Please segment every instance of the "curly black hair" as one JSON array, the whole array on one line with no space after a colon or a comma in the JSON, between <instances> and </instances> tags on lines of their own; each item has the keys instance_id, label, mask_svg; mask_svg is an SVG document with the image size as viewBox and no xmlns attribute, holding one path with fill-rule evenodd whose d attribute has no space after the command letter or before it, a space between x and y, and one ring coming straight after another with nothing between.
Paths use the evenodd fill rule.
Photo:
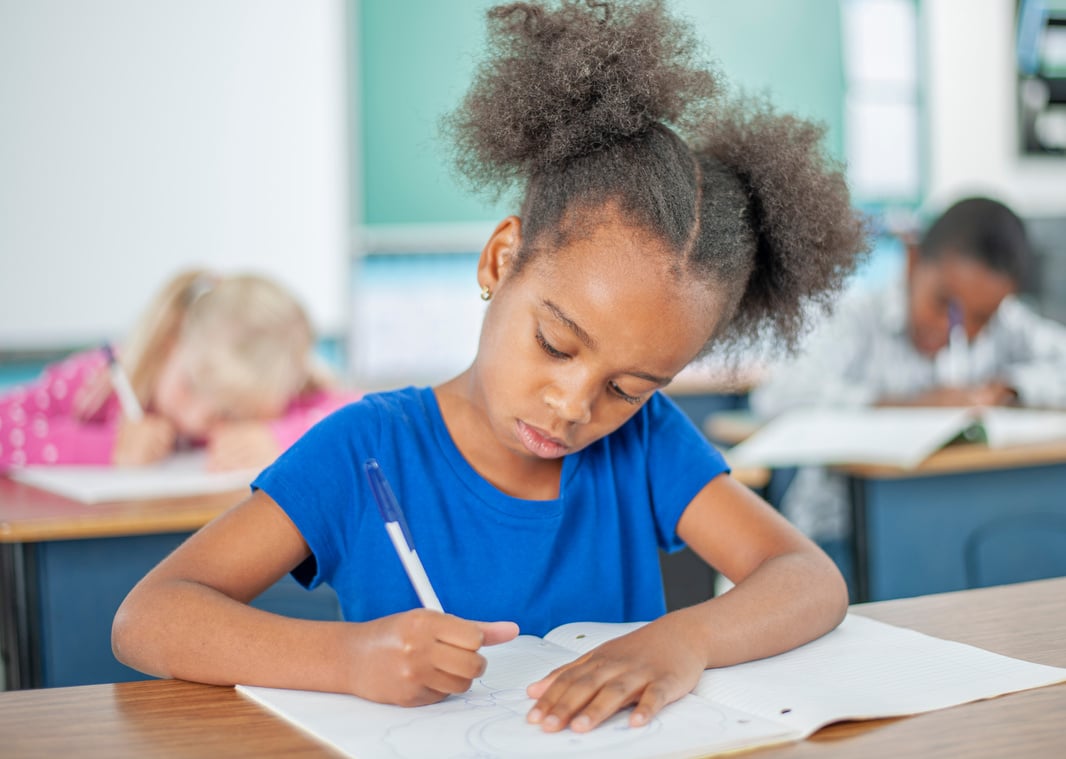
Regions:
<instances>
[{"instance_id":1,"label":"curly black hair","mask_svg":"<svg viewBox=\"0 0 1066 759\"><path fill-rule=\"evenodd\" d=\"M949 252L974 260L991 270L1005 275L1018 285L1024 284L1031 264L1032 254L1024 223L1009 207L997 200L985 197L968 197L956 202L933 221L923 236L918 250L923 260L936 260Z\"/></svg>"},{"instance_id":2,"label":"curly black hair","mask_svg":"<svg viewBox=\"0 0 1066 759\"><path fill-rule=\"evenodd\" d=\"M867 247L866 223L852 210L843 174L820 150L823 128L792 116L776 114L766 102L727 96L723 78L703 58L691 28L668 15L661 0L517 2L490 8L487 54L464 101L443 123L454 136L457 166L473 186L497 195L511 188L522 189L523 242L512 268L517 272L533 257L584 231L599 209L613 203L636 225L657 235L678 257L678 269L726 295L727 311L709 345L743 343L756 337L779 339L793 349L813 303L827 307Z\"/></svg>"}]
</instances>

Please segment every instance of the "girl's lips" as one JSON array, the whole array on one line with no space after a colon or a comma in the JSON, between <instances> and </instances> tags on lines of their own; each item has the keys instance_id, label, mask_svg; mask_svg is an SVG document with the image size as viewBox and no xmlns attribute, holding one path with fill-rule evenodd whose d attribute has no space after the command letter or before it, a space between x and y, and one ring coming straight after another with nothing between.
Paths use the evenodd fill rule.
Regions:
<instances>
[{"instance_id":1,"label":"girl's lips","mask_svg":"<svg viewBox=\"0 0 1066 759\"><path fill-rule=\"evenodd\" d=\"M518 419L516 426L519 439L527 450L536 456L547 459L560 457L566 454L569 449L567 445L557 439L550 436L538 428L529 425Z\"/></svg>"}]
</instances>

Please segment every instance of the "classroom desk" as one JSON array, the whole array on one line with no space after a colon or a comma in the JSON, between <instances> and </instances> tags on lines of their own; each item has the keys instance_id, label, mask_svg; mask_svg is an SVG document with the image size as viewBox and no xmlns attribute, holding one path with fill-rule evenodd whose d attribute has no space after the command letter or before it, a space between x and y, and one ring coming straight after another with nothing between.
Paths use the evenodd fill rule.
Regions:
<instances>
[{"instance_id":1,"label":"classroom desk","mask_svg":"<svg viewBox=\"0 0 1066 759\"><path fill-rule=\"evenodd\" d=\"M164 680L4 693L0 693L0 751L27 759L64 755L117 759L148 756L197 757L336 757L336 753L229 688ZM1066 683L911 717L844 723L825 727L806 741L751 752L750 756L768 759L890 759L901 756L990 758L1061 756L1066 740L1061 718L1066 712ZM968 643L1004 654L1056 666L1066 666L1066 578L856 606L857 613L938 636Z\"/></svg>"},{"instance_id":2,"label":"classroom desk","mask_svg":"<svg viewBox=\"0 0 1066 759\"><path fill-rule=\"evenodd\" d=\"M856 600L881 600L1066 575L1066 447L1066 441L993 450L982 444L953 445L937 452L914 469L856 464L837 468L849 477L854 534Z\"/></svg>"},{"instance_id":3,"label":"classroom desk","mask_svg":"<svg viewBox=\"0 0 1066 759\"><path fill-rule=\"evenodd\" d=\"M0 653L4 658L7 689L30 688L143 679L143 675L118 663L111 654L110 639L111 619L128 590L187 536L246 495L247 490L189 497L130 501L89 505L0 476ZM300 616L337 618L338 610L332 591L307 593L286 577L257 600L257 606Z\"/></svg>"}]
</instances>

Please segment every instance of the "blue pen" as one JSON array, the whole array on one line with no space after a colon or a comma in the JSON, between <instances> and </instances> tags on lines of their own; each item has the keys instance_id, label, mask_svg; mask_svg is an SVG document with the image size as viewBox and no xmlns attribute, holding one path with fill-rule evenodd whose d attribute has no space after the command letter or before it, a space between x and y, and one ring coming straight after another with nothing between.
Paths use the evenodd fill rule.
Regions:
<instances>
[{"instance_id":1,"label":"blue pen","mask_svg":"<svg viewBox=\"0 0 1066 759\"><path fill-rule=\"evenodd\" d=\"M413 587L423 606L428 609L443 612L443 608L432 586L414 547L413 540L401 508L377 461L372 458L365 461L365 468L371 489L389 536Z\"/></svg>"}]
</instances>

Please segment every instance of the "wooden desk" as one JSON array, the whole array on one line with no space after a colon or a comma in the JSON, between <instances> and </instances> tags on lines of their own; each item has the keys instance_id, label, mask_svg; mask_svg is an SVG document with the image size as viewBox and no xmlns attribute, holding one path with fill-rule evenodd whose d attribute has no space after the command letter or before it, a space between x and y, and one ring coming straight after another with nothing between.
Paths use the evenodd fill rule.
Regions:
<instances>
[{"instance_id":1,"label":"wooden desk","mask_svg":"<svg viewBox=\"0 0 1066 759\"><path fill-rule=\"evenodd\" d=\"M118 663L111 654L110 631L113 615L131 587L191 533L246 496L247 490L198 496L88 505L0 476L0 653L4 658L7 689L45 687L144 679L143 675ZM337 618L339 613L335 597L327 587L308 594L287 577L258 599L255 605L298 616Z\"/></svg>"},{"instance_id":2,"label":"wooden desk","mask_svg":"<svg viewBox=\"0 0 1066 759\"><path fill-rule=\"evenodd\" d=\"M25 759L66 755L115 759L150 756L195 757L335 757L333 751L228 688L166 680L0 693L0 733L5 751ZM834 758L895 759L901 756L968 758L1061 756L1066 740L1061 720L1066 711L1066 684L1062 684L912 717L837 724L823 729L806 741L752 752L759 759ZM1066 667L1066 578L1024 584L863 605L852 609L873 618L1044 664Z\"/></svg>"},{"instance_id":3,"label":"wooden desk","mask_svg":"<svg viewBox=\"0 0 1066 759\"><path fill-rule=\"evenodd\" d=\"M245 496L243 491L187 498L148 500L89 505L0 476L0 649L4 657L8 689L123 679L143 679L143 675L123 667L110 656L110 619L132 584L192 532Z\"/></svg>"},{"instance_id":4,"label":"wooden desk","mask_svg":"<svg viewBox=\"0 0 1066 759\"><path fill-rule=\"evenodd\" d=\"M916 468L907 470L895 467L856 465L837 467L849 477L854 533L856 591L859 599L880 600L976 587L1066 574L1066 445L1066 441L993 450L982 444L954 445L938 451Z\"/></svg>"}]
</instances>

